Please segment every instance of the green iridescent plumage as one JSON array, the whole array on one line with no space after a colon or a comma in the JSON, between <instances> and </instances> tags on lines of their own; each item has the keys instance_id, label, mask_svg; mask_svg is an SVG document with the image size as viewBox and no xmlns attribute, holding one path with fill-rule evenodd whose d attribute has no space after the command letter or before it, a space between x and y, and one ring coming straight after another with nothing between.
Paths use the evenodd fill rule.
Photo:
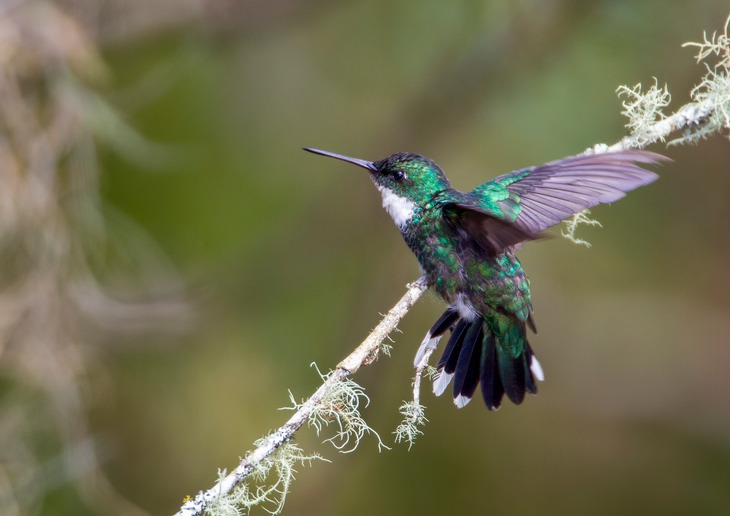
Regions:
<instances>
[{"instance_id":1,"label":"green iridescent plumage","mask_svg":"<svg viewBox=\"0 0 730 516\"><path fill-rule=\"evenodd\" d=\"M540 237L545 229L587 208L619 199L628 191L654 181L658 176L638 166L664 160L663 156L643 151L628 151L574 157L502 175L466 193L453 189L439 166L430 159L412 153L398 153L375 163L313 149L305 150L349 162L367 170L383 198L383 205L399 228L406 242L415 255L432 288L448 303L448 308L427 334L416 357L417 364L426 349L435 347L447 330L452 332L437 367L440 374L434 385L434 393L441 394L454 379L454 401L460 408L467 404L480 384L484 400L489 410L498 408L504 395L518 405L526 393L537 393L536 380L542 380L542 370L533 353L527 338L526 326L533 328L530 283L514 251L523 242Z\"/></svg>"},{"instance_id":2,"label":"green iridescent plumage","mask_svg":"<svg viewBox=\"0 0 730 516\"><path fill-rule=\"evenodd\" d=\"M479 204L484 210L497 217L501 217L508 221L513 222L517 219L521 210L519 195L510 192L507 187L529 175L529 168L496 178L475 188L471 193L479 199Z\"/></svg>"}]
</instances>

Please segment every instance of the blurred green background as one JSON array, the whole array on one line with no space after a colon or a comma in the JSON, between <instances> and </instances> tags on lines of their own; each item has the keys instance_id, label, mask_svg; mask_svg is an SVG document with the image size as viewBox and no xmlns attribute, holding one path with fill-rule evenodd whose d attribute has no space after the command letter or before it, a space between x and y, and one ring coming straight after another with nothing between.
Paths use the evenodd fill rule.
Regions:
<instances>
[{"instance_id":1,"label":"blurred green background","mask_svg":"<svg viewBox=\"0 0 730 516\"><path fill-rule=\"evenodd\" d=\"M139 508L154 514L175 513L184 496L212 486L218 468L232 468L254 440L285 421L289 388L298 399L309 395L320 383L311 361L326 371L344 357L372 328L420 273L367 177L355 169L301 152L308 145L372 160L405 150L427 155L443 166L455 186L466 190L502 172L575 154L598 142L613 143L625 135L617 86L668 82L676 109L705 70L681 44L723 27L729 4L715 0L473 1L336 2L322 1L177 2L159 0L132 6L101 1L90 15L83 2L65 2L60 8L87 29L108 69L107 79L94 89L149 143L121 140L99 150L100 205L107 237L119 249L92 267L99 282L131 297L167 295L167 283L189 304L149 331L101 331L89 320L77 333L93 348L81 386L83 407L108 486ZM380 454L372 437L351 454L341 455L306 428L297 435L298 444L333 461L299 469L284 514L726 514L730 505L730 241L727 226L730 215L730 144L720 135L694 147L653 147L675 161L661 168L661 180L612 206L593 210L604 227L582 229L590 250L557 237L528 245L519 254L532 279L538 335L530 339L547 374L538 396L489 414L478 400L462 410L424 390L429 425L410 453L401 445ZM413 353L443 306L428 294L403 321L391 356L356 374L372 401L363 416L389 442L399 421L398 406L410 396ZM111 509L76 494L88 472L59 477L20 509L37 514L109 514ZM44 431L27 445L41 458L60 453L52 431ZM13 376L2 385L3 396L22 388L22 377Z\"/></svg>"}]
</instances>

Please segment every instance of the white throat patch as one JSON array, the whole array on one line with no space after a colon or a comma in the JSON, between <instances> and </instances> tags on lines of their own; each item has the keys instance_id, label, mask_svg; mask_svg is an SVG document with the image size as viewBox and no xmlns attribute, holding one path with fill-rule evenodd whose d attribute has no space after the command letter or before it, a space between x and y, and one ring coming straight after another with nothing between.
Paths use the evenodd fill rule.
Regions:
<instances>
[{"instance_id":1,"label":"white throat patch","mask_svg":"<svg viewBox=\"0 0 730 516\"><path fill-rule=\"evenodd\" d=\"M414 202L404 197L398 195L388 188L380 185L375 184L382 196L382 205L390 215L399 228L403 227L413 216L416 206Z\"/></svg>"}]
</instances>

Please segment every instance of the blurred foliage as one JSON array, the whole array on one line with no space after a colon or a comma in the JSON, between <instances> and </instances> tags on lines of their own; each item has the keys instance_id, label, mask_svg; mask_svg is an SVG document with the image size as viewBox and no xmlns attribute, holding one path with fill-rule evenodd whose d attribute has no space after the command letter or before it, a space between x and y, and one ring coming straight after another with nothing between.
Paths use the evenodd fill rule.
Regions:
<instances>
[{"instance_id":1,"label":"blurred foliage","mask_svg":"<svg viewBox=\"0 0 730 516\"><path fill-rule=\"evenodd\" d=\"M31 132L13 135L3 111L0 224L3 240L0 365L1 513L13 514L128 514L134 505L153 514L177 511L183 496L212 485L219 467L231 468L252 442L285 420L289 389L300 399L320 382L310 363L330 368L362 339L419 271L365 175L307 155L298 149L309 145L373 160L404 149L438 160L457 187L468 188L508 170L572 155L598 142L612 143L625 134L615 89L621 84L666 82L678 107L704 72L680 44L722 27L728 7L717 1L537 0L363 2L188 0L23 1L0 5L2 84L16 84L19 101L1 106L33 106ZM592 211L605 227L582 230L594 247L586 249L558 238L528 245L520 254L533 282L535 314L540 333L531 340L548 376L539 396L490 414L476 402L458 412L449 400L423 395L430 423L409 453L403 445L379 454L375 438L350 455L340 455L304 429L297 444L333 460L300 470L284 514L410 514L499 512L503 514L718 514L730 507L730 317L730 240L724 237L729 211L728 140L717 137L694 147L663 149L676 162L661 169L662 180L614 205ZM363 415L383 437L397 428L400 403L410 395L412 353L442 307L428 296L408 315L390 358L357 373L372 402ZM9 189L7 155L14 155L19 177L47 179L45 217L28 218L23 188ZM32 168L39 150L21 145L51 127L58 158L46 168ZM49 226L63 253L50 255L31 244ZM50 372L70 372L65 382L43 384ZM57 126L46 123L54 112L73 115ZM36 275L39 270L50 283L16 282ZM31 358L37 369L16 365L23 355ZM73 392L73 411L61 395Z\"/></svg>"}]
</instances>

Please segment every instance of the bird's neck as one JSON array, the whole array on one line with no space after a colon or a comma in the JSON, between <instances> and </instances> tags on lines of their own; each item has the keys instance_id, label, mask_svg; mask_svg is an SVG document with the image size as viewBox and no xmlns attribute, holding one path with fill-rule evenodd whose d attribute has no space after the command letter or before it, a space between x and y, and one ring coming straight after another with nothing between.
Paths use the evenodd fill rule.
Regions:
<instances>
[{"instance_id":1,"label":"bird's neck","mask_svg":"<svg viewBox=\"0 0 730 516\"><path fill-rule=\"evenodd\" d=\"M394 192L393 190L381 185L376 185L381 194L383 206L400 230L403 232L405 228L413 218L418 207L415 202Z\"/></svg>"}]
</instances>

